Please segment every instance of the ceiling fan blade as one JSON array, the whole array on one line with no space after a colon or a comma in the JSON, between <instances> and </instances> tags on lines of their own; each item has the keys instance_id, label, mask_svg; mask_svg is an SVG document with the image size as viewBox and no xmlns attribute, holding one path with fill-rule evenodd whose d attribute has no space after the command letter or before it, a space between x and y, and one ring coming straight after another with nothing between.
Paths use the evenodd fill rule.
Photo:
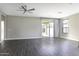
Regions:
<instances>
[{"instance_id":1,"label":"ceiling fan blade","mask_svg":"<svg viewBox=\"0 0 79 59\"><path fill-rule=\"evenodd\" d=\"M25 11L22 13L25 14L27 12Z\"/></svg>"},{"instance_id":2,"label":"ceiling fan blade","mask_svg":"<svg viewBox=\"0 0 79 59\"><path fill-rule=\"evenodd\" d=\"M23 6L20 7L25 10L27 9Z\"/></svg>"},{"instance_id":3,"label":"ceiling fan blade","mask_svg":"<svg viewBox=\"0 0 79 59\"><path fill-rule=\"evenodd\" d=\"M36 9L34 8L30 9L27 11L34 11Z\"/></svg>"}]
</instances>

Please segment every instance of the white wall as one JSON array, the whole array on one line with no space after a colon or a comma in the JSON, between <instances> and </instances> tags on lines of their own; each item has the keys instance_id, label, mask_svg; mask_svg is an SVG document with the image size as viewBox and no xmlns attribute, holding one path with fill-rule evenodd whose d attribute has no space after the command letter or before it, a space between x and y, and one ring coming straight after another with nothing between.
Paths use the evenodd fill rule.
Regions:
<instances>
[{"instance_id":1,"label":"white wall","mask_svg":"<svg viewBox=\"0 0 79 59\"><path fill-rule=\"evenodd\" d=\"M54 37L61 37L62 35L62 22L61 21L63 20L59 19L55 19L54 22Z\"/></svg>"},{"instance_id":2,"label":"white wall","mask_svg":"<svg viewBox=\"0 0 79 59\"><path fill-rule=\"evenodd\" d=\"M73 15L69 17L69 30L68 39L75 40L75 41L79 41L79 14L75 14L77 15Z\"/></svg>"},{"instance_id":3,"label":"white wall","mask_svg":"<svg viewBox=\"0 0 79 59\"><path fill-rule=\"evenodd\" d=\"M59 37L59 20L54 20L54 37Z\"/></svg>"},{"instance_id":4,"label":"white wall","mask_svg":"<svg viewBox=\"0 0 79 59\"><path fill-rule=\"evenodd\" d=\"M28 17L12 16L8 16L6 22L6 38L9 39L22 39L35 38L41 38L42 37L41 34L41 30L42 26L41 28L41 22L40 18Z\"/></svg>"},{"instance_id":5,"label":"white wall","mask_svg":"<svg viewBox=\"0 0 79 59\"><path fill-rule=\"evenodd\" d=\"M0 14L0 42L1 40L1 12Z\"/></svg>"}]
</instances>

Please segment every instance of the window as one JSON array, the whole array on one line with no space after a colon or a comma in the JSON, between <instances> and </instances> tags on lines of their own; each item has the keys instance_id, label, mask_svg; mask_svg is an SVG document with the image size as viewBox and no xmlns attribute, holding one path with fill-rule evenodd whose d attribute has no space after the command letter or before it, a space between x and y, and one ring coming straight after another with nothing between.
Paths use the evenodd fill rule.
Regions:
<instances>
[{"instance_id":1,"label":"window","mask_svg":"<svg viewBox=\"0 0 79 59\"><path fill-rule=\"evenodd\" d=\"M63 20L63 33L68 33L69 25L68 24L68 20Z\"/></svg>"}]
</instances>

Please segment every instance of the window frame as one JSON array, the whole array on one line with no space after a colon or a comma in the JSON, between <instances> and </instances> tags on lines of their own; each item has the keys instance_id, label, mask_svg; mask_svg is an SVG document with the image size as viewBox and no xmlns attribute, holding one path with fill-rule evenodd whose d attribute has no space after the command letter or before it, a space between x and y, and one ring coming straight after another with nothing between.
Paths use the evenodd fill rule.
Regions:
<instances>
[{"instance_id":1,"label":"window frame","mask_svg":"<svg viewBox=\"0 0 79 59\"><path fill-rule=\"evenodd\" d=\"M68 34L69 30L69 26L68 23L70 21L68 19L64 19L62 23L63 23L62 27L62 31L64 34ZM68 20L68 22L67 22L64 23L65 20ZM66 26L63 26L67 24L68 26L64 27ZM67 31L64 31L65 28Z\"/></svg>"}]
</instances>

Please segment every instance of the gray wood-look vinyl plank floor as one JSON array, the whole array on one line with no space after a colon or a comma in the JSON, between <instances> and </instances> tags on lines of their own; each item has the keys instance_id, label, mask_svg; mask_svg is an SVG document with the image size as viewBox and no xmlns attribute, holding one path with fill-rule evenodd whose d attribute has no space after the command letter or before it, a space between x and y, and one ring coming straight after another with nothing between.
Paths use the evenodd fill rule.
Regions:
<instances>
[{"instance_id":1,"label":"gray wood-look vinyl plank floor","mask_svg":"<svg viewBox=\"0 0 79 59\"><path fill-rule=\"evenodd\" d=\"M0 44L0 56L79 56L79 53L78 42L65 39L57 38L40 38L38 39L27 39L13 40L6 40L1 43L3 44Z\"/></svg>"}]
</instances>

